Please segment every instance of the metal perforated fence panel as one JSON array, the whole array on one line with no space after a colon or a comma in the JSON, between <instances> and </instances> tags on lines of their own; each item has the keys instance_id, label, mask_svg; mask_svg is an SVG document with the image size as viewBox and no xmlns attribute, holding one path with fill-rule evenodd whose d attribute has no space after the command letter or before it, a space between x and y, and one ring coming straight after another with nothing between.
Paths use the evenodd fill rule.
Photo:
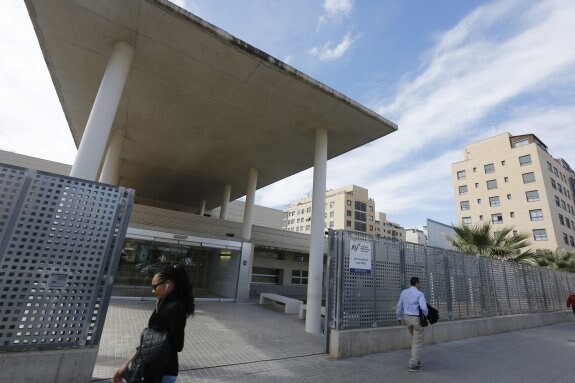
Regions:
<instances>
[{"instance_id":1,"label":"metal perforated fence panel","mask_svg":"<svg viewBox=\"0 0 575 383\"><path fill-rule=\"evenodd\" d=\"M395 309L401 290L407 287L412 276L420 277L427 301L440 311L440 320L455 320L525 313L533 313L564 310L565 297L575 286L575 275L541 268L460 253L455 251L431 247L352 232L330 231L328 271L327 317L329 327L338 329L385 326L397 323ZM355 261L351 258L352 246L359 242L366 244L371 251L371 265L368 270L357 270L350 266Z\"/></svg>"},{"instance_id":2,"label":"metal perforated fence panel","mask_svg":"<svg viewBox=\"0 0 575 383\"><path fill-rule=\"evenodd\" d=\"M117 267L133 201L133 191L119 187L0 164L0 350L98 345L111 290L113 276Z\"/></svg>"}]
</instances>

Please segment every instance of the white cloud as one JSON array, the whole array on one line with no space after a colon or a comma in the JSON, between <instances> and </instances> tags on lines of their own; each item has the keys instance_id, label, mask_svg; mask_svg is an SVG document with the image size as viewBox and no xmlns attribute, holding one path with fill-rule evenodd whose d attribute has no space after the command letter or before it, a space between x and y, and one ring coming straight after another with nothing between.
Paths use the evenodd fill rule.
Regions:
<instances>
[{"instance_id":1,"label":"white cloud","mask_svg":"<svg viewBox=\"0 0 575 383\"><path fill-rule=\"evenodd\" d=\"M324 0L323 7L325 9L327 17L332 18L350 15L353 9L353 0Z\"/></svg>"},{"instance_id":2,"label":"white cloud","mask_svg":"<svg viewBox=\"0 0 575 383\"><path fill-rule=\"evenodd\" d=\"M332 48L332 43L333 42L329 41L321 47L314 47L309 50L309 52L312 56L317 57L321 61L331 61L336 60L340 58L350 49L352 45L360 36L358 35L353 35L349 31L336 46Z\"/></svg>"},{"instance_id":3,"label":"white cloud","mask_svg":"<svg viewBox=\"0 0 575 383\"><path fill-rule=\"evenodd\" d=\"M338 23L344 18L348 16L352 13L354 5L354 0L324 0L323 7L325 13L319 17L318 26L318 30L324 25L330 22Z\"/></svg>"}]
</instances>

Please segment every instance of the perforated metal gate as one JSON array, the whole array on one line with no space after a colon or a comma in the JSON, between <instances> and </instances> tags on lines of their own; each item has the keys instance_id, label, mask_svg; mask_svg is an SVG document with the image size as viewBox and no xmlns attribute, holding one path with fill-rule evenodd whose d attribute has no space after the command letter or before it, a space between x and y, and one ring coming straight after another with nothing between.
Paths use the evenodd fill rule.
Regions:
<instances>
[{"instance_id":1,"label":"perforated metal gate","mask_svg":"<svg viewBox=\"0 0 575 383\"><path fill-rule=\"evenodd\" d=\"M415 276L420 278L427 301L440 311L441 320L453 320L514 314L559 311L564 309L566 295L575 287L575 275L551 270L465 254L458 252L357 233L341 231L330 231L329 243L327 301L327 325L331 328L339 329L383 326L396 324L395 308L401 290L408 286L410 277ZM371 243L372 255L372 265L370 273L359 273L350 271L350 240L363 241Z\"/></svg>"},{"instance_id":2,"label":"perforated metal gate","mask_svg":"<svg viewBox=\"0 0 575 383\"><path fill-rule=\"evenodd\" d=\"M113 279L119 260L133 201L133 190L6 165L0 165L0 350L13 350L33 348L49 348L92 345L98 344L110 296Z\"/></svg>"}]
</instances>

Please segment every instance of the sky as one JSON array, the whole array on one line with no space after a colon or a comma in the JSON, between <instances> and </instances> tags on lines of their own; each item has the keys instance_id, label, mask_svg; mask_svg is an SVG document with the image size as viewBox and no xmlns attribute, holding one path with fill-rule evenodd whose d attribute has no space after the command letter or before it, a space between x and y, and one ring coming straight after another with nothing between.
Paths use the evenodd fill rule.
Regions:
<instances>
[{"instance_id":1,"label":"sky","mask_svg":"<svg viewBox=\"0 0 575 383\"><path fill-rule=\"evenodd\" d=\"M376 205L376 210L385 212L389 220L408 228L425 226L427 218L448 224L455 223L455 212L451 164L463 160L463 147L469 143L506 132L516 135L534 133L547 145L550 153L575 167L575 152L572 148L575 127L575 0L503 0L499 1L437 0L177 0L176 4L355 100L397 124L398 131L328 162L327 189L353 184L367 188ZM0 149L71 164L76 150L25 7L22 0L1 0L0 6L0 77ZM310 169L257 191L256 204L283 209L292 201L312 193L312 173Z\"/></svg>"}]
</instances>

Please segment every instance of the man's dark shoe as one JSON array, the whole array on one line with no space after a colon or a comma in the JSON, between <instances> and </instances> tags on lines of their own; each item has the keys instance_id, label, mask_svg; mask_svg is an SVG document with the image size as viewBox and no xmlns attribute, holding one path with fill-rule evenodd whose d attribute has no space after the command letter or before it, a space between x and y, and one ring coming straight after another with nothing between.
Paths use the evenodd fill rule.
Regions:
<instances>
[{"instance_id":1,"label":"man's dark shoe","mask_svg":"<svg viewBox=\"0 0 575 383\"><path fill-rule=\"evenodd\" d=\"M411 372L421 372L422 370L422 368L420 364L419 365L410 367L409 370Z\"/></svg>"}]
</instances>

